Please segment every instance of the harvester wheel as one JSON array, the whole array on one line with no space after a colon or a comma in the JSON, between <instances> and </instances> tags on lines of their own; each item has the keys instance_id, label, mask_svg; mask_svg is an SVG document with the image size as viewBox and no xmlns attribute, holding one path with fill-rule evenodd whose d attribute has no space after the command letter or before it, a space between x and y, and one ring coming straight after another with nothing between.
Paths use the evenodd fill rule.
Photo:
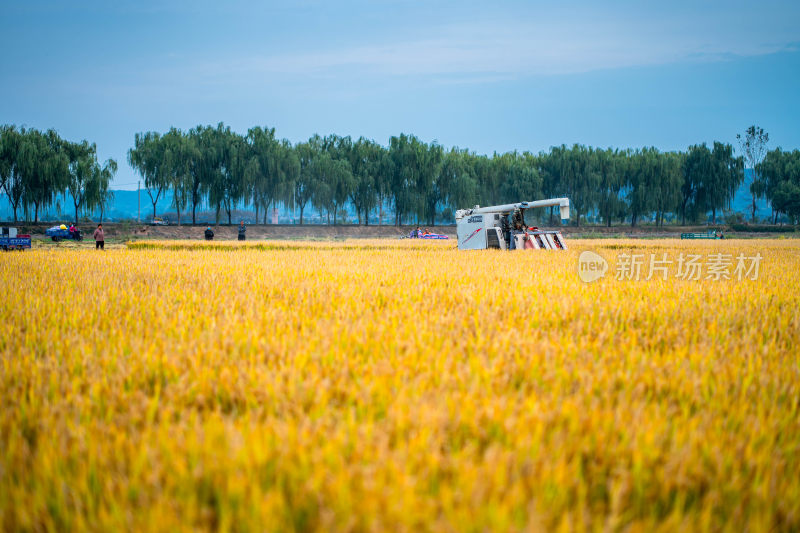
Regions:
<instances>
[{"instance_id":1,"label":"harvester wheel","mask_svg":"<svg viewBox=\"0 0 800 533\"><path fill-rule=\"evenodd\" d=\"M53 242L58 242L62 239L61 238L57 236L53 236L51 237Z\"/></svg>"}]
</instances>

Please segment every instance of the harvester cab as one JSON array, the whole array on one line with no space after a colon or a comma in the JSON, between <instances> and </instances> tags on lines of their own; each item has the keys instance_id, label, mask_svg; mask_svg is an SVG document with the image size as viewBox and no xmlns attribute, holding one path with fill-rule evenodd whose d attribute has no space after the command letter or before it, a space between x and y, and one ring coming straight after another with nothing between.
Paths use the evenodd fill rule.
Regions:
<instances>
[{"instance_id":1,"label":"harvester cab","mask_svg":"<svg viewBox=\"0 0 800 533\"><path fill-rule=\"evenodd\" d=\"M566 197L553 199L485 207L476 206L471 209L457 210L456 215L458 250L477 250L490 248L506 250L544 249L551 250L565 250L567 247L561 232L556 230L540 230L535 227L528 227L524 221L524 211L533 208L558 206L561 220L569 220L569 201Z\"/></svg>"}]
</instances>

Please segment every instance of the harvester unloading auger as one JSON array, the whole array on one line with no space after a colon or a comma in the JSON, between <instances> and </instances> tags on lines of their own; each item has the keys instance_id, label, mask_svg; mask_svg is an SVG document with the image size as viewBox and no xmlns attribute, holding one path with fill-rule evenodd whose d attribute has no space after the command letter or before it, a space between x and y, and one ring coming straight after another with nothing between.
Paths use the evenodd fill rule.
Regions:
<instances>
[{"instance_id":1,"label":"harvester unloading auger","mask_svg":"<svg viewBox=\"0 0 800 533\"><path fill-rule=\"evenodd\" d=\"M475 206L471 209L457 210L456 215L458 246L459 250L485 249L490 248L509 250L540 249L565 250L567 247L561 232L554 230L546 231L525 225L524 210L532 208L558 206L561 220L569 219L569 201L566 197L544 200L486 207Z\"/></svg>"}]
</instances>

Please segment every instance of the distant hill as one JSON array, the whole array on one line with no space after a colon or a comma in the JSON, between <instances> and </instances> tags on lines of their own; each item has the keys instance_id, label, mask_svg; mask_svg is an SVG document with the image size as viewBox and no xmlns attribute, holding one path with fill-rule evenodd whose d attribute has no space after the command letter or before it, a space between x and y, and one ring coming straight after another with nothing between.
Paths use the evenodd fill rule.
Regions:
<instances>
[{"instance_id":1,"label":"distant hill","mask_svg":"<svg viewBox=\"0 0 800 533\"><path fill-rule=\"evenodd\" d=\"M105 218L109 220L136 219L137 213L138 191L118 190L113 192L114 198L105 214ZM44 213L40 213L40 220L71 220L74 216L74 209L71 197L67 196L58 198L55 205L47 209ZM0 198L0 218L10 221L13 217L13 212L4 194ZM141 197L141 215L143 219L148 218L148 214L152 215L152 204L146 192L142 190ZM169 209L173 199L171 193L161 195L157 205L157 209L159 213ZM99 211L91 218L99 218ZM22 218L22 213L18 211L18 217Z\"/></svg>"},{"instance_id":2,"label":"distant hill","mask_svg":"<svg viewBox=\"0 0 800 533\"><path fill-rule=\"evenodd\" d=\"M134 219L137 217L138 195L138 191L118 190L114 192L114 198L112 206L108 211L106 215L108 219ZM141 215L142 219L149 219L152 215L153 206L145 190L141 191ZM171 192L162 193L157 204L156 209L159 214L171 210L172 196Z\"/></svg>"}]
</instances>

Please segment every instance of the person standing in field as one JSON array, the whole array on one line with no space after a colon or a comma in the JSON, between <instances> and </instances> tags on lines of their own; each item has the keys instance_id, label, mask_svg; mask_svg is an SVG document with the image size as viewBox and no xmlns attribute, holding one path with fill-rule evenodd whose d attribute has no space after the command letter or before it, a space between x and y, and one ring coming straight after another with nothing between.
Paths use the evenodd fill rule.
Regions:
<instances>
[{"instance_id":1,"label":"person standing in field","mask_svg":"<svg viewBox=\"0 0 800 533\"><path fill-rule=\"evenodd\" d=\"M93 236L96 242L96 249L104 250L104 231L102 227L102 224L98 224L98 226L94 232Z\"/></svg>"},{"instance_id":2,"label":"person standing in field","mask_svg":"<svg viewBox=\"0 0 800 533\"><path fill-rule=\"evenodd\" d=\"M240 223L238 230L238 240L240 241L245 241L246 227L244 222L243 219Z\"/></svg>"}]
</instances>

